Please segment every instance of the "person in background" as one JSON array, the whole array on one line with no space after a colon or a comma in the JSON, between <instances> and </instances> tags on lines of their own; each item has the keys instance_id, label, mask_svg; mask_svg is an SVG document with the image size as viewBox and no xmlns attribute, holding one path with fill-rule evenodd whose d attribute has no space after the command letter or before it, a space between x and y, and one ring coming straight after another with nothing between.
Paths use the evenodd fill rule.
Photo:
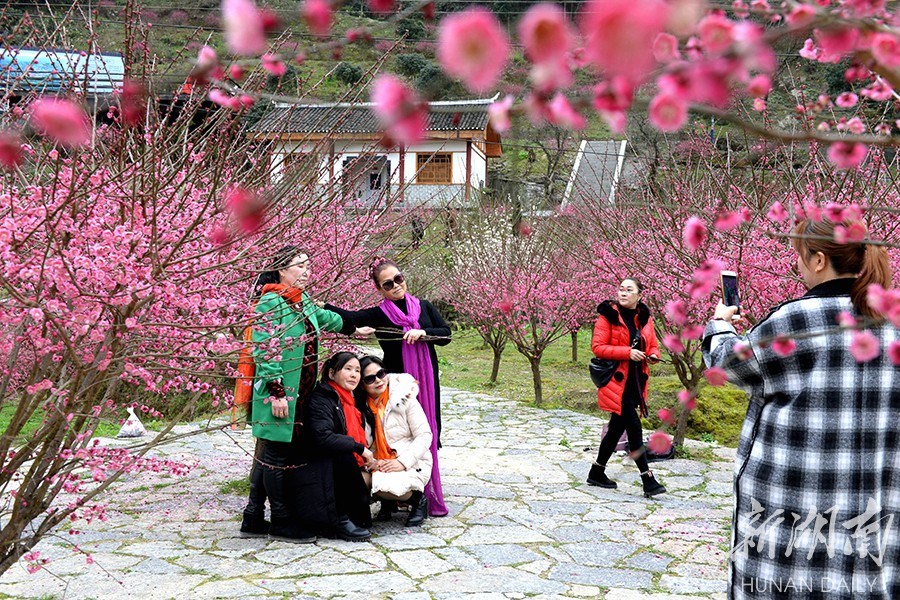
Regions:
<instances>
[{"instance_id":1,"label":"person in background","mask_svg":"<svg viewBox=\"0 0 900 600\"><path fill-rule=\"evenodd\" d=\"M589 472L587 484L615 490L618 485L605 474L606 467L623 432L627 433L629 446L641 476L644 495L649 497L664 493L666 489L655 478L649 467L640 417L648 415L646 401L649 379L649 365L659 360L659 348L649 308L641 301L643 285L634 277L625 279L620 283L616 302L606 300L598 306L599 316L595 325L592 340L592 351L597 358L620 361L608 384L598 389L598 404L600 409L611 413L608 429L601 441L596 459Z\"/></svg>"},{"instance_id":2,"label":"person in background","mask_svg":"<svg viewBox=\"0 0 900 600\"><path fill-rule=\"evenodd\" d=\"M891 359L889 349L900 342L900 330L883 320L866 299L873 283L889 289L892 275L885 249L870 243L837 243L835 222L804 220L795 225L792 241L798 270L808 290L802 297L784 302L741 337L732 323L738 307L719 304L705 330L702 347L705 364L723 369L729 382L750 392L750 400L737 451L734 485L735 501L729 581L729 598L827 598L836 600L900 598L900 539L894 517L900 514L900 369ZM845 222L842 227L863 226L858 222Z\"/></svg>"}]
</instances>

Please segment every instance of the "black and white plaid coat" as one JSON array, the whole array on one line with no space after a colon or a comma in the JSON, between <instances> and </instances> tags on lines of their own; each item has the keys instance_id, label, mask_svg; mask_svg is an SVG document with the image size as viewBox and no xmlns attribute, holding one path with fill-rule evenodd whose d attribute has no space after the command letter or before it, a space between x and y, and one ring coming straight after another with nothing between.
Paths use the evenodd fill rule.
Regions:
<instances>
[{"instance_id":1,"label":"black and white plaid coat","mask_svg":"<svg viewBox=\"0 0 900 600\"><path fill-rule=\"evenodd\" d=\"M817 286L801 298L783 303L742 338L728 322L712 321L705 328L703 346L706 365L724 368L730 381L752 393L741 435L735 469L735 508L730 569L729 599L757 598L900 599L900 370L886 354L889 343L900 340L900 331L888 324L870 329L881 342L881 356L865 363L857 363L849 351L853 332L837 328L838 314L852 309L849 294L852 279L839 279ZM767 342L778 336L792 337L797 347L788 357L778 355Z\"/></svg>"}]
</instances>

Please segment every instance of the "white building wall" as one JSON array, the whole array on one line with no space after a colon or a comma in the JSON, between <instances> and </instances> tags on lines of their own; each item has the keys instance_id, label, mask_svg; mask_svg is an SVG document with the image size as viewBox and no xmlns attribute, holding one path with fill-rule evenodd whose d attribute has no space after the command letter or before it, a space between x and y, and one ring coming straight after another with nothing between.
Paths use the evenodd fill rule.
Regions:
<instances>
[{"instance_id":1,"label":"white building wall","mask_svg":"<svg viewBox=\"0 0 900 600\"><path fill-rule=\"evenodd\" d=\"M465 184L466 164L466 140L439 140L425 142L409 147L405 154L404 174L407 183L415 184L417 153L452 153L452 184ZM370 141L335 140L334 145L335 162L334 167L334 178L340 180L344 160L348 157L368 153L386 157L390 164L392 185L400 184L400 172L399 167L400 155L399 151L385 152ZM331 173L328 162L329 154L326 144L319 142L301 142L285 141L275 146L272 161L272 174L274 179L279 179L282 173L284 156L290 153L308 154L312 152L320 153L319 184L327 184ZM480 149L472 142L471 163L471 179L469 184L475 187L483 185L486 180L487 168L487 159Z\"/></svg>"}]
</instances>

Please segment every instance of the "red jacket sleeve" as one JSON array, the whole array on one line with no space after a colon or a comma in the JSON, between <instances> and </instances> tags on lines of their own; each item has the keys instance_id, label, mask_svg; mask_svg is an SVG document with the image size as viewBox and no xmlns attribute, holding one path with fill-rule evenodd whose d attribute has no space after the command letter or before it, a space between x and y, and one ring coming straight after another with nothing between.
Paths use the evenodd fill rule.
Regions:
<instances>
[{"instance_id":1,"label":"red jacket sleeve","mask_svg":"<svg viewBox=\"0 0 900 600\"><path fill-rule=\"evenodd\" d=\"M592 339L592 351L595 356L601 359L608 359L622 361L629 359L631 350L630 346L625 346L611 345L612 333L612 326L605 317L599 316L595 324Z\"/></svg>"},{"instance_id":2,"label":"red jacket sleeve","mask_svg":"<svg viewBox=\"0 0 900 600\"><path fill-rule=\"evenodd\" d=\"M660 352L655 330L653 319L651 317L643 329L643 334L647 342L647 349L645 354L649 356L660 357Z\"/></svg>"}]
</instances>

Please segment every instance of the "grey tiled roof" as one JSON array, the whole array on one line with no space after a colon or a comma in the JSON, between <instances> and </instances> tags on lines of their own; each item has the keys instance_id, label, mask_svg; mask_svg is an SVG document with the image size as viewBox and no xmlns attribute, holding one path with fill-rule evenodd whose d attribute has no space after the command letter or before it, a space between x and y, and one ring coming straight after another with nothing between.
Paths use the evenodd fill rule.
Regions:
<instances>
[{"instance_id":1,"label":"grey tiled roof","mask_svg":"<svg viewBox=\"0 0 900 600\"><path fill-rule=\"evenodd\" d=\"M272 110L256 123L250 127L249 131L256 133L378 133L382 128L371 103L353 105L341 104L280 106ZM492 100L475 100L469 101L432 103L430 107L427 131L483 131L489 122L487 110Z\"/></svg>"}]
</instances>

